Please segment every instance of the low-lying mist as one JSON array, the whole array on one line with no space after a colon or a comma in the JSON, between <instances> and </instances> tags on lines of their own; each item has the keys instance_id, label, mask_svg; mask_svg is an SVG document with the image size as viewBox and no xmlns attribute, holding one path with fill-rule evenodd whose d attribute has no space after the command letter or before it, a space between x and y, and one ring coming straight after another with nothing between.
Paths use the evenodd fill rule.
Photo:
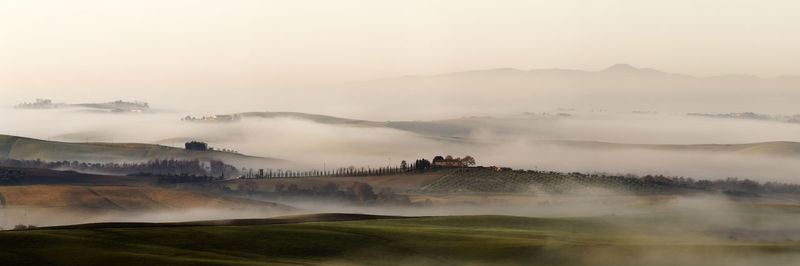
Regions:
<instances>
[{"instance_id":1,"label":"low-lying mist","mask_svg":"<svg viewBox=\"0 0 800 266\"><path fill-rule=\"evenodd\" d=\"M46 208L31 206L7 206L1 209L0 227L9 229L18 224L44 226L106 222L175 222L277 217L289 215L323 213L354 213L399 216L502 215L548 218L572 218L589 219L636 231L683 234L699 234L698 237L728 239L732 238L743 241L800 241L800 232L795 221L800 217L800 213L780 206L781 199L753 199L748 201L734 200L726 196L717 194L675 195L660 195L640 196L619 192L610 191L606 193L590 194L579 193L520 195L417 195L414 201L428 200L429 204L412 206L380 205L324 201L309 199L285 199L276 202L296 208L292 210L267 210L255 208L201 208L146 210L88 210L64 208Z\"/></svg>"},{"instance_id":2,"label":"low-lying mist","mask_svg":"<svg viewBox=\"0 0 800 266\"><path fill-rule=\"evenodd\" d=\"M765 141L797 141L800 134L800 125L786 123L725 119L701 118L680 115L595 113L573 111L571 116L557 116L536 114L457 119L447 121L446 125L455 125L466 128L471 132L460 136L446 136L412 132L381 126L360 126L321 124L306 120L287 118L264 119L248 118L235 122L189 122L179 120L185 112L135 113L87 113L64 110L32 110L6 109L1 133L44 139L77 142L131 142L154 143L177 147L190 140L202 140L214 147L235 150L244 154L284 159L294 163L290 165L246 165L252 168L296 168L300 170L346 167L376 167L399 164L401 160L411 161L421 158L431 158L435 155L474 156L480 165L492 165L541 170L646 174L659 174L714 179L730 177L748 178L764 181L794 182L800 167L793 162L800 153L793 152L794 147L780 145L752 152L720 151L697 149L657 149L645 146L628 146L611 148L591 143L572 145L547 140L600 141L640 144L691 144L714 143L729 144Z\"/></svg>"},{"instance_id":3,"label":"low-lying mist","mask_svg":"<svg viewBox=\"0 0 800 266\"><path fill-rule=\"evenodd\" d=\"M254 209L242 208L237 209L209 208L198 208L151 210L109 211L97 211L63 208L43 208L32 206L8 206L2 209L2 217L0 217L0 226L4 229L11 229L16 225L33 225L39 227L91 223L116 222L141 222L154 223L237 219L262 218L292 214L292 212L281 210L266 211L262 209Z\"/></svg>"}]
</instances>

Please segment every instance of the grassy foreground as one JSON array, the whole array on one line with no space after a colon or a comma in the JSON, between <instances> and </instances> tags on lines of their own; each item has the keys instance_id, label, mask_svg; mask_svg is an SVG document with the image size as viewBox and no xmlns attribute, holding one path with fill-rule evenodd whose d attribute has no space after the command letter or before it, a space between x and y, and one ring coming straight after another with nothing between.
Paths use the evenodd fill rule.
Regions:
<instances>
[{"instance_id":1,"label":"grassy foreground","mask_svg":"<svg viewBox=\"0 0 800 266\"><path fill-rule=\"evenodd\" d=\"M643 227L617 225L612 220L593 218L528 218L504 216L449 216L443 217L409 218L239 226L193 226L129 228L63 229L0 232L0 261L4 265L49 264L68 265L226 265L300 264L323 265L465 265L687 265L798 265L799 242L756 243L727 241L720 238L670 232L649 232Z\"/></svg>"}]
</instances>

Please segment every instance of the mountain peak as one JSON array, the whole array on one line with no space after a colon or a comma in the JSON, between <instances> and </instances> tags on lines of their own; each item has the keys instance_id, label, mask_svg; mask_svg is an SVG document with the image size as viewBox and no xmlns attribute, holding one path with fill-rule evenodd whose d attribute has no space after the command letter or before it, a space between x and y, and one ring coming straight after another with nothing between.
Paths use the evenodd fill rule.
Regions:
<instances>
[{"instance_id":1,"label":"mountain peak","mask_svg":"<svg viewBox=\"0 0 800 266\"><path fill-rule=\"evenodd\" d=\"M615 64L603 70L604 71L630 71L641 70L629 64Z\"/></svg>"},{"instance_id":2,"label":"mountain peak","mask_svg":"<svg viewBox=\"0 0 800 266\"><path fill-rule=\"evenodd\" d=\"M662 72L654 69L648 68L638 68L629 64L616 64L611 66L600 71L601 72L608 73L631 74L651 74L649 75L658 74L666 74Z\"/></svg>"}]
</instances>

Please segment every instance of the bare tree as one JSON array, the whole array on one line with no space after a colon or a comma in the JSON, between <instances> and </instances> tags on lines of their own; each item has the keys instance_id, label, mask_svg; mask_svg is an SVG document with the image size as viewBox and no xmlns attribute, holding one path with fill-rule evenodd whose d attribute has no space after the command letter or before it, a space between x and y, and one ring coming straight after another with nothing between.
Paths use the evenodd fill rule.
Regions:
<instances>
[{"instance_id":1,"label":"bare tree","mask_svg":"<svg viewBox=\"0 0 800 266\"><path fill-rule=\"evenodd\" d=\"M475 159L471 156L470 155L466 155L465 157L461 159L462 164L467 167L475 165L476 163Z\"/></svg>"}]
</instances>

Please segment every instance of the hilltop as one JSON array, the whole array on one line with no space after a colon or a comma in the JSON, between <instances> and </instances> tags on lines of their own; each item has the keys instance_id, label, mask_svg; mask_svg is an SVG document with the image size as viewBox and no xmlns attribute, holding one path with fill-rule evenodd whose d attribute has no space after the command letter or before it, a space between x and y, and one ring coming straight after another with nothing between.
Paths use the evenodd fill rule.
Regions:
<instances>
[{"instance_id":1,"label":"hilltop","mask_svg":"<svg viewBox=\"0 0 800 266\"><path fill-rule=\"evenodd\" d=\"M88 111L106 112L117 113L122 113L126 112L137 113L145 112L150 110L150 106L147 102L135 101L127 101L119 100L111 102L99 103L82 103L78 104L56 103L49 99L36 99L36 102L27 102L21 103L15 106L16 108L27 109L46 109L69 108L87 108Z\"/></svg>"}]
</instances>

